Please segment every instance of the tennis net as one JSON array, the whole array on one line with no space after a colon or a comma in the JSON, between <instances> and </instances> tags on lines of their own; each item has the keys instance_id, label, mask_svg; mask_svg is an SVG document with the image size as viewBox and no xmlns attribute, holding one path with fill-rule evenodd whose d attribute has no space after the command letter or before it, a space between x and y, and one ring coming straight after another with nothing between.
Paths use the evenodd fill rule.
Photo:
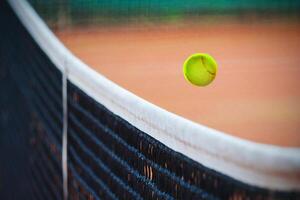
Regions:
<instances>
[{"instance_id":1,"label":"tennis net","mask_svg":"<svg viewBox=\"0 0 300 200\"><path fill-rule=\"evenodd\" d=\"M256 144L228 136L222 133L191 122L168 112L137 97L93 71L75 57L60 43L26 2L11 0L2 4L0 8L0 23L3 28L0 34L0 86L2 93L0 99L0 131L0 156L1 169L0 197L4 199L62 199L64 190L68 192L68 199L271 199L296 199L300 197L300 162L298 149L290 149ZM62 159L64 129L67 130L67 160ZM67 174L68 186L64 188L64 173ZM63 172L62 166L65 161L67 165L67 172ZM63 112L65 104L68 112Z\"/></svg>"}]
</instances>

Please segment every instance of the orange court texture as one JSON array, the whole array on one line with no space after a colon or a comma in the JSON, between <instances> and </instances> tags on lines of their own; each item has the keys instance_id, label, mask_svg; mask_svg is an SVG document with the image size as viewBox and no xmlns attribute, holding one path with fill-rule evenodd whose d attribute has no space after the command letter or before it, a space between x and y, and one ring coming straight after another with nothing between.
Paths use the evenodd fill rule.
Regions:
<instances>
[{"instance_id":1,"label":"orange court texture","mask_svg":"<svg viewBox=\"0 0 300 200\"><path fill-rule=\"evenodd\" d=\"M241 24L237 23L209 24L183 26L169 26L109 27L76 28L56 33L69 49L86 63L102 74L123 87L158 106L194 121L239 137L262 143L273 144L283 146L300 147L300 23L295 22L291 23L279 22L281 23L255 23ZM186 82L182 72L182 64L189 55L198 52L209 53L218 61L219 69L215 81L207 87L196 87Z\"/></svg>"}]
</instances>

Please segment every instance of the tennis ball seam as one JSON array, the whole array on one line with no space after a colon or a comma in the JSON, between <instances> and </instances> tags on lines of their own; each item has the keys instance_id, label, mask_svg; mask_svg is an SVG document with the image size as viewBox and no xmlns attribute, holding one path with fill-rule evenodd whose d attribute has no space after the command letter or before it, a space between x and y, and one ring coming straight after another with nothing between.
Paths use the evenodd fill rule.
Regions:
<instances>
[{"instance_id":1,"label":"tennis ball seam","mask_svg":"<svg viewBox=\"0 0 300 200\"><path fill-rule=\"evenodd\" d=\"M200 59L202 63L205 68L206 71L213 76L214 76L216 75L217 74L210 71L209 70L207 67L207 66L204 61L204 59L201 55ZM207 53L207 55L208 55L208 54Z\"/></svg>"}]
</instances>

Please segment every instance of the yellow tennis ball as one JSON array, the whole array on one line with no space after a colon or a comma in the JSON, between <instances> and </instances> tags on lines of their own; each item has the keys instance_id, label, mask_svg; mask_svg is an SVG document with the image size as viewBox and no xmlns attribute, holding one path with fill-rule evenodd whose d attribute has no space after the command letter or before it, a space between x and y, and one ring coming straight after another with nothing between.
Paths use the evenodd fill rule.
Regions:
<instances>
[{"instance_id":1,"label":"yellow tennis ball","mask_svg":"<svg viewBox=\"0 0 300 200\"><path fill-rule=\"evenodd\" d=\"M207 54L200 53L196 53L187 58L183 66L183 71L185 79L191 83L198 86L205 86L211 83L215 78L217 71L217 64L213 57Z\"/></svg>"}]
</instances>

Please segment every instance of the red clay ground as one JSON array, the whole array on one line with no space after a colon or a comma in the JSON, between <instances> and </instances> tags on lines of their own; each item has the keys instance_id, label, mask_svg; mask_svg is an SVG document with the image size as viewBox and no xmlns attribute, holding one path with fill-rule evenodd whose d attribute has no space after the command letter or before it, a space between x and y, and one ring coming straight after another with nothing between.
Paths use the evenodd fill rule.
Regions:
<instances>
[{"instance_id":1,"label":"red clay ground","mask_svg":"<svg viewBox=\"0 0 300 200\"><path fill-rule=\"evenodd\" d=\"M254 24L221 24L184 27L178 27L118 28L107 28L77 29L57 33L60 39L79 57L86 63L110 79L127 89L149 101L179 115L183 116L194 121L239 137L263 143L300 147L300 24L294 23L287 24L282 23ZM189 55L196 52L203 52L211 54L218 61L219 69L216 79L210 86L202 88L193 86L185 81L182 72L182 64Z\"/></svg>"}]
</instances>

